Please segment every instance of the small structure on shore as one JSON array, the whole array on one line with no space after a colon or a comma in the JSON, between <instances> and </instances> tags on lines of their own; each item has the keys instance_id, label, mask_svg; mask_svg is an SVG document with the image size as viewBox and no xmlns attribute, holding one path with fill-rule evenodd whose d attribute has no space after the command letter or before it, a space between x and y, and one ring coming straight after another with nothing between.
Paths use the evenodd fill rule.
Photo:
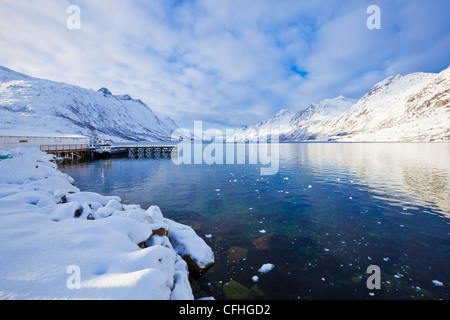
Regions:
<instances>
[{"instance_id":1,"label":"small structure on shore","mask_svg":"<svg viewBox=\"0 0 450 320\"><path fill-rule=\"evenodd\" d=\"M12 131L8 130L0 130L0 146L7 147L27 147L32 146L39 147L41 151L51 154L53 154L60 159L81 160L89 157L89 146L90 138L85 136L79 135L48 133L37 133L23 132L16 130Z\"/></svg>"}]
</instances>

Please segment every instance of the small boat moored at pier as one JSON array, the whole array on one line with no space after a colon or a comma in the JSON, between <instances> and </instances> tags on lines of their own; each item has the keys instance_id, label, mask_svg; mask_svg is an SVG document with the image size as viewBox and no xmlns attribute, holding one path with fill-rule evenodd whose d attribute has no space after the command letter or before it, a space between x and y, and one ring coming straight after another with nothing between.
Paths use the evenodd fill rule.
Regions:
<instances>
[{"instance_id":1,"label":"small boat moored at pier","mask_svg":"<svg viewBox=\"0 0 450 320\"><path fill-rule=\"evenodd\" d=\"M112 141L108 140L106 141L94 139L91 141L91 145L90 147L92 151L92 155L94 159L108 159L112 157L112 145L113 147Z\"/></svg>"}]
</instances>

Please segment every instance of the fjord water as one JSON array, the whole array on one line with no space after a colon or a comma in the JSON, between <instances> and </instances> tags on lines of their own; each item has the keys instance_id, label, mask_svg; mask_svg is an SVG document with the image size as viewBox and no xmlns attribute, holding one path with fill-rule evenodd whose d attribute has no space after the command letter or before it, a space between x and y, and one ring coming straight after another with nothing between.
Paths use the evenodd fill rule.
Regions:
<instances>
[{"instance_id":1,"label":"fjord water","mask_svg":"<svg viewBox=\"0 0 450 320\"><path fill-rule=\"evenodd\" d=\"M60 169L74 178L80 190L118 196L127 204L139 204L145 209L151 205L158 205L166 217L191 226L214 249L216 264L203 275L192 275L192 285L196 298L211 296L217 299L234 298L226 286L241 284L240 290L245 298L283 300L306 299L450 299L450 226L450 144L438 143L399 144L319 143L279 144L279 172L271 176L261 176L260 165L242 164L206 165L176 165L166 157L145 157L102 160L79 164L61 165ZM366 282L371 275L366 272L370 264L379 266L381 273L381 290L368 290ZM266 275L257 271L266 262L276 266ZM257 283L251 279L258 275Z\"/></svg>"}]
</instances>

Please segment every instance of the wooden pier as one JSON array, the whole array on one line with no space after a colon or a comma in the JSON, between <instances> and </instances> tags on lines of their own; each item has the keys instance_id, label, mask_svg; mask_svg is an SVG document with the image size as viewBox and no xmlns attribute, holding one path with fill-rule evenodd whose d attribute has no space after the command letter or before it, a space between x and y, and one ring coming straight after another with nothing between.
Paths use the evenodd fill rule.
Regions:
<instances>
[{"instance_id":1,"label":"wooden pier","mask_svg":"<svg viewBox=\"0 0 450 320\"><path fill-rule=\"evenodd\" d=\"M90 153L89 146L86 144L69 144L65 145L40 145L40 150L46 152L46 153L55 155L57 158L65 160L74 161L81 161L89 159Z\"/></svg>"},{"instance_id":2,"label":"wooden pier","mask_svg":"<svg viewBox=\"0 0 450 320\"><path fill-rule=\"evenodd\" d=\"M177 145L173 143L156 142L128 143L113 145L111 141L101 144L102 140L94 144L92 137L69 134L53 134L35 133L6 130L0 130L0 146L11 147L38 147L42 151L56 156L58 160L79 161L105 157L152 157L156 156L167 157L171 157L172 153L177 151Z\"/></svg>"},{"instance_id":3,"label":"wooden pier","mask_svg":"<svg viewBox=\"0 0 450 320\"><path fill-rule=\"evenodd\" d=\"M110 147L110 151L103 153L96 152L97 149L86 144L68 144L66 145L41 145L40 147L41 151L54 155L61 160L68 161L83 161L91 159L107 159L113 157L127 157L131 158L138 157L154 157L158 156L163 157L171 157L172 153L177 150L177 145L114 145Z\"/></svg>"}]
</instances>

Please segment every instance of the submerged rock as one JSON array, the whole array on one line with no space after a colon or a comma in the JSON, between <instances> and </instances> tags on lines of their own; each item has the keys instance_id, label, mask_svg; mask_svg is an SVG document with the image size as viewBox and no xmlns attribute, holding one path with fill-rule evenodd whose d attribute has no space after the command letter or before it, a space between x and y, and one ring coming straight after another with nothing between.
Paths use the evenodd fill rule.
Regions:
<instances>
[{"instance_id":1,"label":"submerged rock","mask_svg":"<svg viewBox=\"0 0 450 320\"><path fill-rule=\"evenodd\" d=\"M250 289L252 293L255 298L264 298L265 296L264 292L256 285L252 285L250 288Z\"/></svg>"},{"instance_id":2,"label":"submerged rock","mask_svg":"<svg viewBox=\"0 0 450 320\"><path fill-rule=\"evenodd\" d=\"M253 240L252 243L256 246L258 250L270 250L271 246L271 240L274 238L275 234L273 233L269 234L267 234L259 238Z\"/></svg>"},{"instance_id":3,"label":"submerged rock","mask_svg":"<svg viewBox=\"0 0 450 320\"><path fill-rule=\"evenodd\" d=\"M237 262L242 259L244 259L247 257L248 249L239 247L230 247L227 252L227 256L229 260L233 262Z\"/></svg>"},{"instance_id":4,"label":"submerged rock","mask_svg":"<svg viewBox=\"0 0 450 320\"><path fill-rule=\"evenodd\" d=\"M253 299L253 295L251 290L247 288L238 282L234 280L231 280L231 281L227 283L223 286L222 291L225 297L225 299L230 300L249 300Z\"/></svg>"}]
</instances>

